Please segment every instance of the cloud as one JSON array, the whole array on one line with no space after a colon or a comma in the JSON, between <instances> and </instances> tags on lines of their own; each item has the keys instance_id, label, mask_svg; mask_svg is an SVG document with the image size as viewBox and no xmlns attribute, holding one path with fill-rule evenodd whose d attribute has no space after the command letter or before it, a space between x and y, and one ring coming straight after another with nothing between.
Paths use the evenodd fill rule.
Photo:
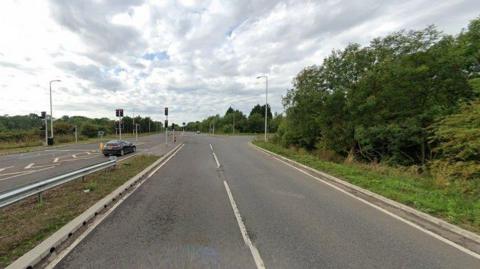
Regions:
<instances>
[{"instance_id":1,"label":"cloud","mask_svg":"<svg viewBox=\"0 0 480 269\"><path fill-rule=\"evenodd\" d=\"M120 90L124 88L124 86L120 80L114 78L107 72L103 70L92 64L88 65L78 65L72 62L59 62L54 64L68 73L73 74L77 78L82 79L89 82L92 86L98 89L102 89L110 91L116 91Z\"/></svg>"},{"instance_id":2,"label":"cloud","mask_svg":"<svg viewBox=\"0 0 480 269\"><path fill-rule=\"evenodd\" d=\"M269 74L269 99L274 111L282 111L281 97L290 86L294 76L305 66L321 63L323 58L333 49L340 49L353 42L366 44L373 38L406 28L420 29L434 23L450 34L456 34L479 14L480 2L473 0L432 1L428 0L399 1L395 0L321 0L315 1L283 0L182 1L112 0L52 0L48 1L4 0L0 5L2 41L0 45L0 70L5 70L1 80L3 99L10 101L0 107L0 114L17 114L43 110L48 104L48 81L57 78L62 79L61 84L55 86L55 104L60 114L112 117L114 108L123 107L127 113L139 113L163 120L163 106L170 106L171 120L177 122L197 120L212 114L223 114L230 105L247 113L253 105L264 102L265 83L255 79L258 74Z\"/></svg>"}]
</instances>

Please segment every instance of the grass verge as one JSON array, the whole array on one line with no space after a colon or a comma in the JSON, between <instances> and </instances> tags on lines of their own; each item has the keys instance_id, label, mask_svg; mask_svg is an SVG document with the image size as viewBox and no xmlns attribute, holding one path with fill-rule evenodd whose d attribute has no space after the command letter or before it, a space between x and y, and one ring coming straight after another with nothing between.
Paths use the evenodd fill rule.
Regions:
<instances>
[{"instance_id":1,"label":"grass verge","mask_svg":"<svg viewBox=\"0 0 480 269\"><path fill-rule=\"evenodd\" d=\"M276 144L260 141L254 141L253 144L308 166L335 176L356 185L429 214L440 218L474 232L480 233L480 183L476 181L458 181L445 184L438 184L432 177L416 175L396 168L376 165L336 163L322 160L308 152L285 148Z\"/></svg>"},{"instance_id":2,"label":"grass verge","mask_svg":"<svg viewBox=\"0 0 480 269\"><path fill-rule=\"evenodd\" d=\"M119 164L115 169L109 172L101 171L88 176L85 180L78 180L68 183L57 188L43 193L43 200L40 204L34 196L30 198L2 209L0 209L0 268L6 266L22 255L27 252L53 233L83 212L98 201L107 195L154 162L159 157L139 155Z\"/></svg>"}]
</instances>

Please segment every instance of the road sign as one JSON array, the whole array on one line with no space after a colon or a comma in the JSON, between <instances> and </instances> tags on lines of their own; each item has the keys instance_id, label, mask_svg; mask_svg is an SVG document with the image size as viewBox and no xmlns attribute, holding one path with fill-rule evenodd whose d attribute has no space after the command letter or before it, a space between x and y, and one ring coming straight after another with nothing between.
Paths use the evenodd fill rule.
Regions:
<instances>
[{"instance_id":1,"label":"road sign","mask_svg":"<svg viewBox=\"0 0 480 269\"><path fill-rule=\"evenodd\" d=\"M119 117L123 117L123 111L124 113L123 109L116 109L116 116Z\"/></svg>"},{"instance_id":2,"label":"road sign","mask_svg":"<svg viewBox=\"0 0 480 269\"><path fill-rule=\"evenodd\" d=\"M168 116L168 107L165 107L165 116Z\"/></svg>"}]
</instances>

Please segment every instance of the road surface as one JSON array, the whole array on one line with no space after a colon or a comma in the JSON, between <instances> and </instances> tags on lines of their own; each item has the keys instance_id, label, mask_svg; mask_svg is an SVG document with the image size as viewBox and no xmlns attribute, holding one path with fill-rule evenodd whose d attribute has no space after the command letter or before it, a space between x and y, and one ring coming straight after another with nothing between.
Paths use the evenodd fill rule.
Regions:
<instances>
[{"instance_id":1,"label":"road surface","mask_svg":"<svg viewBox=\"0 0 480 269\"><path fill-rule=\"evenodd\" d=\"M109 160L98 151L99 143L90 143L88 144L74 144L53 148L48 148L41 150L31 152L14 154L0 156L0 193L14 189L24 185L32 183L56 176L98 163ZM133 139L126 139L133 142L137 145L137 152L146 154L150 153L154 154L165 149L165 137L163 133L156 135L138 137L138 142ZM118 159L127 158L132 155L126 155Z\"/></svg>"},{"instance_id":2,"label":"road surface","mask_svg":"<svg viewBox=\"0 0 480 269\"><path fill-rule=\"evenodd\" d=\"M142 185L57 264L55 268L263 268L358 268L480 268L479 260L384 213L313 179L282 163L248 146L246 137L212 137L192 135L184 138L184 147L155 174Z\"/></svg>"}]
</instances>

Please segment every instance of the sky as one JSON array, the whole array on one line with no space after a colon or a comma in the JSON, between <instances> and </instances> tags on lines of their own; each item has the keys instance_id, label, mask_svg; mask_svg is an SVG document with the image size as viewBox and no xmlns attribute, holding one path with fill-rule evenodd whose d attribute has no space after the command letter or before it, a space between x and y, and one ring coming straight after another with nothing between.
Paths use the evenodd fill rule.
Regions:
<instances>
[{"instance_id":1,"label":"sky","mask_svg":"<svg viewBox=\"0 0 480 269\"><path fill-rule=\"evenodd\" d=\"M309 1L233 0L213 1L76 0L1 0L0 8L0 115L21 115L49 110L49 80L62 80L52 84L54 117L73 115L114 118L115 108L123 108L126 115L149 116L157 120L164 120L163 108L169 106L171 122L189 122L217 114L223 115L229 106L248 113L255 104L265 103L265 80L255 78L266 73L269 78L269 103L275 112L282 112L281 98L291 86L292 79L306 66L318 64L334 49L342 49L350 43L368 44L371 39L403 29L422 29L432 24L448 34L456 34L472 20L480 15L480 0L323 0Z\"/></svg>"}]
</instances>

